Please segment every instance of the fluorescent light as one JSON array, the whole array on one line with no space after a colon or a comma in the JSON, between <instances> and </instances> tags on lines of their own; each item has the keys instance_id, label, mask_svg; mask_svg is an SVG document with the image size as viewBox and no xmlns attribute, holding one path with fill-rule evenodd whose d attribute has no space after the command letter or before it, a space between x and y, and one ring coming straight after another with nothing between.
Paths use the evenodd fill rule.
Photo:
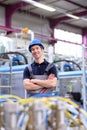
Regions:
<instances>
[{"instance_id":1,"label":"fluorescent light","mask_svg":"<svg viewBox=\"0 0 87 130\"><path fill-rule=\"evenodd\" d=\"M70 14L66 13L65 15L72 18L77 19L77 20L81 18L80 17Z\"/></svg>"},{"instance_id":2,"label":"fluorescent light","mask_svg":"<svg viewBox=\"0 0 87 130\"><path fill-rule=\"evenodd\" d=\"M35 1L33 0L21 0L23 1L31 4L35 6L46 10L49 11L53 12L57 10L56 9L49 6L43 4Z\"/></svg>"}]
</instances>

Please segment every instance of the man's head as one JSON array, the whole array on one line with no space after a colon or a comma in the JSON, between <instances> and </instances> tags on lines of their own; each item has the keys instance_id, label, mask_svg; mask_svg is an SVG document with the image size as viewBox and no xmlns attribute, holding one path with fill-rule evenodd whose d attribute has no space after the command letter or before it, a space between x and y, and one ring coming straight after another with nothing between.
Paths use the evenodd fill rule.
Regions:
<instances>
[{"instance_id":1,"label":"man's head","mask_svg":"<svg viewBox=\"0 0 87 130\"><path fill-rule=\"evenodd\" d=\"M31 53L31 49L34 45L38 45L43 49L44 49L44 45L43 44L40 40L36 39L32 40L29 44L29 47L28 48Z\"/></svg>"}]
</instances>

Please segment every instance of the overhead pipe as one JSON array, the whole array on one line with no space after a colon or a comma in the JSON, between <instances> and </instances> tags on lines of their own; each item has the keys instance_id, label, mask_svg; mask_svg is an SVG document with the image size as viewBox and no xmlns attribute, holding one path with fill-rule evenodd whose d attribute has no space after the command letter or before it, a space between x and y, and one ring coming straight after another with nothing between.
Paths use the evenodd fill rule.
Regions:
<instances>
[{"instance_id":1,"label":"overhead pipe","mask_svg":"<svg viewBox=\"0 0 87 130\"><path fill-rule=\"evenodd\" d=\"M19 29L15 29L4 26L0 25L0 30L10 31L14 32L18 32L17 33L21 31Z\"/></svg>"},{"instance_id":2,"label":"overhead pipe","mask_svg":"<svg viewBox=\"0 0 87 130\"><path fill-rule=\"evenodd\" d=\"M54 63L63 62L72 63L76 65L79 69L80 71L81 69L81 68L79 64L72 60L62 59L58 60L55 60Z\"/></svg>"}]
</instances>

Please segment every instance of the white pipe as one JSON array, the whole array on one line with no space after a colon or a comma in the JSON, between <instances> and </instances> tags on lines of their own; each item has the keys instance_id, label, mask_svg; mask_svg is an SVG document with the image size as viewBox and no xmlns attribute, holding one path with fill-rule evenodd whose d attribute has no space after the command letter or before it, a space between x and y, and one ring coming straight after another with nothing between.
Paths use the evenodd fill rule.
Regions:
<instances>
[{"instance_id":1,"label":"white pipe","mask_svg":"<svg viewBox=\"0 0 87 130\"><path fill-rule=\"evenodd\" d=\"M29 30L27 34L30 34L31 36L31 40L35 39L34 38L34 32L30 30Z\"/></svg>"}]
</instances>

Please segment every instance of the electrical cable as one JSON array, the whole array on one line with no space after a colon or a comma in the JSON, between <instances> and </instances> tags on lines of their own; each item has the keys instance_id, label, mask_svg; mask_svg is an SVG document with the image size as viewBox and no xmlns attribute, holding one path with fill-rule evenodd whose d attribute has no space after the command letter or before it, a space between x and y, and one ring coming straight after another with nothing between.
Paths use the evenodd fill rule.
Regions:
<instances>
[{"instance_id":1,"label":"electrical cable","mask_svg":"<svg viewBox=\"0 0 87 130\"><path fill-rule=\"evenodd\" d=\"M80 71L81 69L81 67L79 66L80 65L75 62L71 60L62 59L60 60L55 60L54 63L61 62L65 62L63 61L68 62L70 62L76 65L79 69Z\"/></svg>"}]
</instances>

